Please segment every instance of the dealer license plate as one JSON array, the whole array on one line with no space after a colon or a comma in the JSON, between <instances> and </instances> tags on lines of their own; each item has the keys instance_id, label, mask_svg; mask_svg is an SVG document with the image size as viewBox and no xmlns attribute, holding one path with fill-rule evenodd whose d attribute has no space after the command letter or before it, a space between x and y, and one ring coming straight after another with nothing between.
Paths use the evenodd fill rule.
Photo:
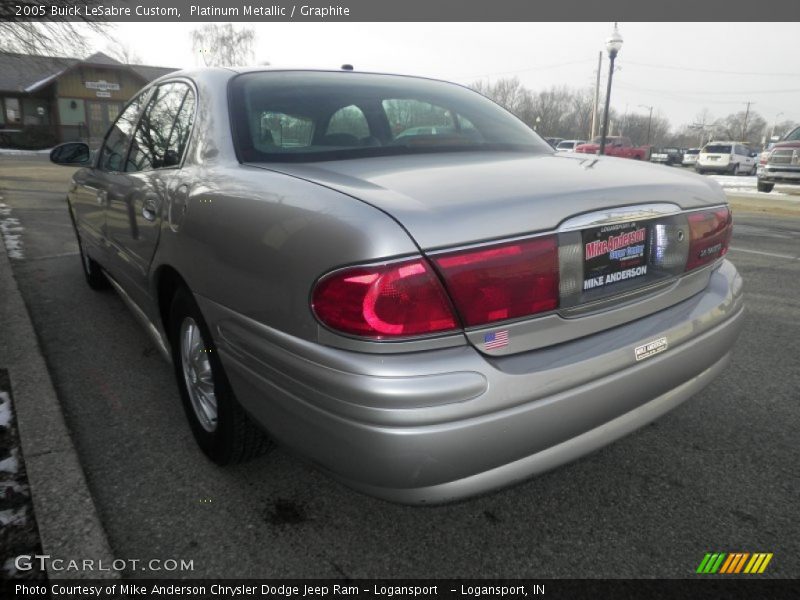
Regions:
<instances>
[{"instance_id":1,"label":"dealer license plate","mask_svg":"<svg viewBox=\"0 0 800 600\"><path fill-rule=\"evenodd\" d=\"M583 231L584 270L583 291L610 289L622 283L646 278L648 266L647 261L649 240L648 235L648 228L645 224L633 222L602 226Z\"/></svg>"}]
</instances>

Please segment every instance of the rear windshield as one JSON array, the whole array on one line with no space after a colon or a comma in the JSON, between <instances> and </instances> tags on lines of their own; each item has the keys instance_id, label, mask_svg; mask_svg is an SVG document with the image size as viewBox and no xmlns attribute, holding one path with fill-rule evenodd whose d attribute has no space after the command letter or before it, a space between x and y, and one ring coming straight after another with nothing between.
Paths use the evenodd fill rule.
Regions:
<instances>
[{"instance_id":1,"label":"rear windshield","mask_svg":"<svg viewBox=\"0 0 800 600\"><path fill-rule=\"evenodd\" d=\"M698 149L690 149L686 151L686 154L691 155L696 155L700 153L700 150Z\"/></svg>"},{"instance_id":2,"label":"rear windshield","mask_svg":"<svg viewBox=\"0 0 800 600\"><path fill-rule=\"evenodd\" d=\"M704 153L727 154L731 154L732 149L731 145L710 144L706 146L703 150Z\"/></svg>"},{"instance_id":3,"label":"rear windshield","mask_svg":"<svg viewBox=\"0 0 800 600\"><path fill-rule=\"evenodd\" d=\"M574 147L575 143L576 142L570 141L566 142L560 142L557 146L557 148L562 149L571 149Z\"/></svg>"},{"instance_id":4,"label":"rear windshield","mask_svg":"<svg viewBox=\"0 0 800 600\"><path fill-rule=\"evenodd\" d=\"M329 160L398 154L461 151L514 151L532 153L550 153L553 149L517 118L479 94L457 85L409 77L341 72L251 72L235 77L231 83L231 116L238 155L243 162Z\"/></svg>"}]
</instances>

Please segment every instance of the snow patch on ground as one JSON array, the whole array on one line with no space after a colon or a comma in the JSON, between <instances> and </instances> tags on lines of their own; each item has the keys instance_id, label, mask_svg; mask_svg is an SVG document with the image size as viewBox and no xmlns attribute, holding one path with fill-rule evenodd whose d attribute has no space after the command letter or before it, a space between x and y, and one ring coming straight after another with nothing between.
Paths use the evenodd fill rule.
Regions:
<instances>
[{"instance_id":1,"label":"snow patch on ground","mask_svg":"<svg viewBox=\"0 0 800 600\"><path fill-rule=\"evenodd\" d=\"M0 473L8 473L15 477L19 470L19 462L17 454L18 452L16 448L12 448L10 452L10 456L0 461Z\"/></svg>"},{"instance_id":2,"label":"snow patch on ground","mask_svg":"<svg viewBox=\"0 0 800 600\"><path fill-rule=\"evenodd\" d=\"M32 572L19 572L14 563L14 557L6 558L7 553L1 552L9 547L18 548L19 553L34 554L40 546L40 541L34 518L29 488L27 484L18 435L15 424L10 392L0 389L0 447L2 459L0 463L0 526L3 542L8 545L0 549L0 579L29 578ZM7 375L0 370L0 385L7 386Z\"/></svg>"},{"instance_id":3,"label":"snow patch on ground","mask_svg":"<svg viewBox=\"0 0 800 600\"><path fill-rule=\"evenodd\" d=\"M0 155L11 155L32 156L48 154L52 151L52 148L45 149L39 150L28 150L9 148L0 148Z\"/></svg>"},{"instance_id":4,"label":"snow patch on ground","mask_svg":"<svg viewBox=\"0 0 800 600\"><path fill-rule=\"evenodd\" d=\"M757 187L757 176L751 176L714 175L707 175L711 178L718 182L723 187L725 191L733 193L750 193L763 195L766 197L785 196L789 195L776 189L769 193L758 192Z\"/></svg>"},{"instance_id":5,"label":"snow patch on ground","mask_svg":"<svg viewBox=\"0 0 800 600\"><path fill-rule=\"evenodd\" d=\"M13 259L23 259L24 255L22 237L23 228L18 219L11 217L11 208L4 203L0 203L0 236L4 241L8 256Z\"/></svg>"},{"instance_id":6,"label":"snow patch on ground","mask_svg":"<svg viewBox=\"0 0 800 600\"><path fill-rule=\"evenodd\" d=\"M12 416L10 399L7 393L0 391L0 427L9 427L11 423Z\"/></svg>"},{"instance_id":7,"label":"snow patch on ground","mask_svg":"<svg viewBox=\"0 0 800 600\"><path fill-rule=\"evenodd\" d=\"M0 526L5 527L12 524L18 524L23 523L27 520L26 507L23 506L15 509L0 510Z\"/></svg>"}]
</instances>

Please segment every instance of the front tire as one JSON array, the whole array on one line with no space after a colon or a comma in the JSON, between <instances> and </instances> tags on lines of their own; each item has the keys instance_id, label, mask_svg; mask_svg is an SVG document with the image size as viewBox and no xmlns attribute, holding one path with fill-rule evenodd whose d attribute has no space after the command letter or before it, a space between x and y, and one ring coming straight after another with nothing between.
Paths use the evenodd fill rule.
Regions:
<instances>
[{"instance_id":1,"label":"front tire","mask_svg":"<svg viewBox=\"0 0 800 600\"><path fill-rule=\"evenodd\" d=\"M774 183L767 183L759 181L757 183L757 189L759 192L763 192L767 193L771 192L774 187Z\"/></svg>"},{"instance_id":2,"label":"front tire","mask_svg":"<svg viewBox=\"0 0 800 600\"><path fill-rule=\"evenodd\" d=\"M170 310L169 331L175 375L185 412L195 439L202 450L215 464L224 465L245 461L265 452L271 445L267 437L242 409L232 391L205 321L193 296L186 288L180 288L173 298Z\"/></svg>"}]
</instances>

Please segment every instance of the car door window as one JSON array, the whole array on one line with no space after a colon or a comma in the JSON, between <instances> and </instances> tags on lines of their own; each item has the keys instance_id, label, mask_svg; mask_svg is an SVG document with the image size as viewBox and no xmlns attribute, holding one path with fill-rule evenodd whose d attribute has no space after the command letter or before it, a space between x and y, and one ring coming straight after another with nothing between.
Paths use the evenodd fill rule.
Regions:
<instances>
[{"instance_id":1,"label":"car door window","mask_svg":"<svg viewBox=\"0 0 800 600\"><path fill-rule=\"evenodd\" d=\"M134 135L125 170L131 172L159 169L175 166L180 163L191 126L194 112L194 94L189 85L179 82L173 82L159 86L144 112Z\"/></svg>"},{"instance_id":2,"label":"car door window","mask_svg":"<svg viewBox=\"0 0 800 600\"><path fill-rule=\"evenodd\" d=\"M132 100L115 122L107 134L100 155L98 163L99 168L106 171L123 171L123 165L131 137L141 106L149 92L145 92Z\"/></svg>"}]
</instances>

